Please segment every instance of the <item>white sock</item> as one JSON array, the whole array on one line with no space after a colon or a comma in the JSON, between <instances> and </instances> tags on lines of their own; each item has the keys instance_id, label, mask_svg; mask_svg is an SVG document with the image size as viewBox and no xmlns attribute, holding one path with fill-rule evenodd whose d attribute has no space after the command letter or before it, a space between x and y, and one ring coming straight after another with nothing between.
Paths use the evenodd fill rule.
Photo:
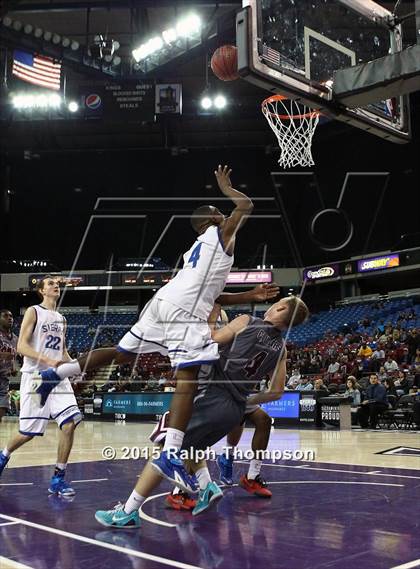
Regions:
<instances>
[{"instance_id":1,"label":"white sock","mask_svg":"<svg viewBox=\"0 0 420 569\"><path fill-rule=\"evenodd\" d=\"M10 453L11 454L8 450L7 447L5 447L2 452L2 453L6 458L10 457Z\"/></svg>"},{"instance_id":2,"label":"white sock","mask_svg":"<svg viewBox=\"0 0 420 569\"><path fill-rule=\"evenodd\" d=\"M164 451L171 449L179 450L182 445L184 437L184 432L177 429L168 428L166 433L165 442L163 450Z\"/></svg>"},{"instance_id":3,"label":"white sock","mask_svg":"<svg viewBox=\"0 0 420 569\"><path fill-rule=\"evenodd\" d=\"M62 380L68 377L79 375L82 371L79 363L76 359L72 361L61 365L55 370L57 374Z\"/></svg>"},{"instance_id":4,"label":"white sock","mask_svg":"<svg viewBox=\"0 0 420 569\"><path fill-rule=\"evenodd\" d=\"M132 493L126 502L124 506L124 513L129 514L139 509L142 503L143 503L145 499L146 498L138 494L134 489Z\"/></svg>"},{"instance_id":5,"label":"white sock","mask_svg":"<svg viewBox=\"0 0 420 569\"><path fill-rule=\"evenodd\" d=\"M200 490L204 490L207 486L210 481L211 483L211 478L207 467L202 467L195 472L196 477L198 481Z\"/></svg>"},{"instance_id":6,"label":"white sock","mask_svg":"<svg viewBox=\"0 0 420 569\"><path fill-rule=\"evenodd\" d=\"M248 480L254 480L260 473L262 465L262 461L261 460L251 459L250 464L247 476Z\"/></svg>"},{"instance_id":7,"label":"white sock","mask_svg":"<svg viewBox=\"0 0 420 569\"><path fill-rule=\"evenodd\" d=\"M61 470L66 470L67 466L67 464L65 463L56 463L56 467Z\"/></svg>"}]
</instances>

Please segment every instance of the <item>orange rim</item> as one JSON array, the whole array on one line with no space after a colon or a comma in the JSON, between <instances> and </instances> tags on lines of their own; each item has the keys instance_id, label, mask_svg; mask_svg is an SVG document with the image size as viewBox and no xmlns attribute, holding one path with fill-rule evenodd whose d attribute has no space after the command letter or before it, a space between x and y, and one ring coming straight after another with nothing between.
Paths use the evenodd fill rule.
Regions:
<instances>
[{"instance_id":1,"label":"orange rim","mask_svg":"<svg viewBox=\"0 0 420 569\"><path fill-rule=\"evenodd\" d=\"M322 113L319 111L312 111L307 113L292 115L285 115L281 114L273 113L268 110L268 104L285 100L289 100L289 98L283 95L274 95L265 99L261 104L262 112L267 108L266 112L272 116L277 117L282 120L287 120L308 118L312 118Z\"/></svg>"}]
</instances>

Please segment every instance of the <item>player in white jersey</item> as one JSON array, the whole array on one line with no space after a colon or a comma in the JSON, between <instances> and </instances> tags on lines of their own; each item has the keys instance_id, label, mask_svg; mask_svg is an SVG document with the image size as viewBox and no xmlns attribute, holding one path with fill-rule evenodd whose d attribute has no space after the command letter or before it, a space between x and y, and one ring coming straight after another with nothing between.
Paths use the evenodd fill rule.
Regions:
<instances>
[{"instance_id":1,"label":"player in white jersey","mask_svg":"<svg viewBox=\"0 0 420 569\"><path fill-rule=\"evenodd\" d=\"M33 394L36 383L37 372L56 366L59 361L71 361L65 345L66 321L63 315L56 311L56 303L60 295L58 280L51 276L46 276L39 282L38 291L42 299L41 304L29 307L25 313L18 340L17 351L24 356L20 386L21 404L19 422L19 434L9 441L0 455L0 476L13 452L36 436L43 436L49 420L54 418L60 429L57 462L48 492L67 497L76 494L65 479L67 462L72 448L75 428L80 422L82 418L70 381L66 379L53 389L45 405L40 408L33 400Z\"/></svg>"},{"instance_id":2,"label":"player in white jersey","mask_svg":"<svg viewBox=\"0 0 420 569\"><path fill-rule=\"evenodd\" d=\"M233 201L236 207L227 219L215 206L202 206L194 211L191 220L192 226L199 236L193 245L184 256L184 266L171 281L158 291L142 312L138 321L120 342L117 350L91 352L85 360L79 360L78 366L66 365L41 373L45 382L38 390L42 403L48 396L49 390L64 377L81 373L83 364L84 371L109 364L114 358L119 363L143 353L158 352L169 356L172 365L176 370L177 387L171 404L170 423L162 456L154 465L169 480L179 485L179 476L185 476L185 490L192 490L189 478L182 464L170 451L177 451L181 448L185 431L191 417L198 370L202 364L216 361L219 357L217 344L212 341L207 319L216 300L222 292L232 265L236 233L252 211L253 203L247 196L232 187L230 178L231 170L226 166L219 166L215 174L221 192ZM174 477L177 469L178 477Z\"/></svg>"}]
</instances>

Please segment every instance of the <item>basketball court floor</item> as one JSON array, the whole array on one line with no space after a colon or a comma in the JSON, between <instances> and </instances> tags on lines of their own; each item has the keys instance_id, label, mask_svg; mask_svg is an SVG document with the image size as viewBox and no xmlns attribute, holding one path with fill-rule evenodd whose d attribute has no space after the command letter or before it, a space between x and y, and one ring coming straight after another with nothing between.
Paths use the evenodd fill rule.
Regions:
<instances>
[{"instance_id":1,"label":"basketball court floor","mask_svg":"<svg viewBox=\"0 0 420 569\"><path fill-rule=\"evenodd\" d=\"M48 495L47 489L54 462L57 433L55 425L50 425L45 437L34 441L15 453L0 481L0 568L4 569L29 567L39 569L82 567L153 569L160 567L196 568L255 567L294 569L341 568L407 569L420 567L420 522L418 512L420 493L420 449L418 432L305 430L272 430L270 449L314 451L315 461L266 461L263 472L273 492L272 500L257 499L236 486L225 490L223 499L211 510L195 518L188 512L177 512L164 508L164 497L171 487L166 483L142 506L143 527L122 531L104 529L94 519L95 510L111 508L118 501L125 501L145 460L121 460L123 446L145 448L152 424L97 422L84 422L78 429L68 475L78 493L72 501ZM16 422L3 422L0 433L0 447L16 431ZM246 429L239 448L245 450L250 447L252 429ZM117 453L116 460L104 460L102 454L104 447L112 447ZM235 478L247 470L246 460L236 463ZM209 470L217 477L214 461Z\"/></svg>"}]
</instances>

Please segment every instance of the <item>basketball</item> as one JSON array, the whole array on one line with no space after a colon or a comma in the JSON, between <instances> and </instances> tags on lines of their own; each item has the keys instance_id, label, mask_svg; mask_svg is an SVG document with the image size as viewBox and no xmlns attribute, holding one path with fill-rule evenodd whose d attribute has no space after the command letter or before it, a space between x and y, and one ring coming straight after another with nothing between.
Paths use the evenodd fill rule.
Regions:
<instances>
[{"instance_id":1,"label":"basketball","mask_svg":"<svg viewBox=\"0 0 420 569\"><path fill-rule=\"evenodd\" d=\"M232 45L226 45L218 48L214 53L211 59L211 68L216 77L223 81L231 81L239 78L238 70L237 47Z\"/></svg>"}]
</instances>

